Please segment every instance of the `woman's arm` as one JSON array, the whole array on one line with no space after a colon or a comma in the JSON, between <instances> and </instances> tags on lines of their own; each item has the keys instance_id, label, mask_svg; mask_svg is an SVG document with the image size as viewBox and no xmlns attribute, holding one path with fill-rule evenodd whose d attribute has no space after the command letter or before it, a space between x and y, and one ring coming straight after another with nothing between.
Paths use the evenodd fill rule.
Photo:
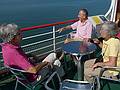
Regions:
<instances>
[{"instance_id":1,"label":"woman's arm","mask_svg":"<svg viewBox=\"0 0 120 90\"><path fill-rule=\"evenodd\" d=\"M33 67L30 67L27 71L27 72L34 73L35 74L39 71L45 66L49 63L47 62L43 62Z\"/></svg>"},{"instance_id":2,"label":"woman's arm","mask_svg":"<svg viewBox=\"0 0 120 90\"><path fill-rule=\"evenodd\" d=\"M109 56L109 61L105 62L101 62L94 64L92 68L95 69L96 67L100 67L109 66L113 67L117 65L117 57Z\"/></svg>"}]
</instances>

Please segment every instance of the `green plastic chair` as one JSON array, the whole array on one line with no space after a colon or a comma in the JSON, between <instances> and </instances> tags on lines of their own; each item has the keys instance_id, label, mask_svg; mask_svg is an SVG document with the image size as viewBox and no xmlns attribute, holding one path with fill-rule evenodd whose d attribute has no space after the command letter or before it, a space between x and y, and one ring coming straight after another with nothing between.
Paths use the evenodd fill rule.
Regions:
<instances>
[{"instance_id":1,"label":"green plastic chair","mask_svg":"<svg viewBox=\"0 0 120 90\"><path fill-rule=\"evenodd\" d=\"M17 90L18 84L19 83L29 90L35 90L35 89L38 85L42 85L43 87L44 81L49 77L47 76L42 80L38 80L40 81L35 80L34 82L30 82L25 75L27 74L31 74L27 72L26 71L14 68L12 68L8 66L6 66L10 71L16 78L15 90Z\"/></svg>"},{"instance_id":2,"label":"green plastic chair","mask_svg":"<svg viewBox=\"0 0 120 90\"><path fill-rule=\"evenodd\" d=\"M94 89L92 90L120 90L120 82L119 78L120 78L118 73L118 79L115 79L103 77L103 73L108 70L116 71L120 73L120 67L112 67L106 66L108 67L104 67L102 68L98 77L96 76L94 79L94 84L93 82L94 86Z\"/></svg>"},{"instance_id":3,"label":"green plastic chair","mask_svg":"<svg viewBox=\"0 0 120 90\"><path fill-rule=\"evenodd\" d=\"M56 71L55 72L54 71L50 77L49 77L45 83L45 86L46 90L59 90L60 89L61 81L60 77Z\"/></svg>"}]
</instances>

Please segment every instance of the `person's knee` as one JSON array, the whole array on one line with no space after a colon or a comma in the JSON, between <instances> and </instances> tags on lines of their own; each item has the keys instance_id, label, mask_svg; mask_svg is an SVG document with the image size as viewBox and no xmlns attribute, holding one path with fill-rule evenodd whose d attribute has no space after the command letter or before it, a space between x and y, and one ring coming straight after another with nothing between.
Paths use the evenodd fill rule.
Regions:
<instances>
[{"instance_id":1,"label":"person's knee","mask_svg":"<svg viewBox=\"0 0 120 90\"><path fill-rule=\"evenodd\" d=\"M86 68L84 71L85 76L91 76L93 71L92 72L92 68Z\"/></svg>"},{"instance_id":2,"label":"person's knee","mask_svg":"<svg viewBox=\"0 0 120 90\"><path fill-rule=\"evenodd\" d=\"M56 59L56 53L51 53L47 56L49 57L53 57L51 58Z\"/></svg>"},{"instance_id":3,"label":"person's knee","mask_svg":"<svg viewBox=\"0 0 120 90\"><path fill-rule=\"evenodd\" d=\"M56 59L56 53L50 53L42 62L46 61L47 62L53 63Z\"/></svg>"}]
</instances>

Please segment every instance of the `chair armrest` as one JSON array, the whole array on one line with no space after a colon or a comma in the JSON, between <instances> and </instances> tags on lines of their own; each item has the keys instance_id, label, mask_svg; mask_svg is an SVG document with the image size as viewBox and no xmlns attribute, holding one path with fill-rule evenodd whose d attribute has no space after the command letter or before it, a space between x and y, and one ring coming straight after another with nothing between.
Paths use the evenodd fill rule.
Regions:
<instances>
[{"instance_id":1,"label":"chair armrest","mask_svg":"<svg viewBox=\"0 0 120 90\"><path fill-rule=\"evenodd\" d=\"M5 66L7 69L17 71L24 73L30 73L28 72L27 71L14 68L7 66Z\"/></svg>"},{"instance_id":2,"label":"chair armrest","mask_svg":"<svg viewBox=\"0 0 120 90\"><path fill-rule=\"evenodd\" d=\"M48 84L48 82L49 84L51 80L54 85L54 81L53 80L55 75L57 75L57 79L59 80L59 84L61 84L61 80L57 72L56 71L52 73L52 74L45 83L45 88L48 90L54 90L54 89L49 87ZM55 79L56 81L56 78ZM58 84L58 83L57 82L57 84Z\"/></svg>"},{"instance_id":3,"label":"chair armrest","mask_svg":"<svg viewBox=\"0 0 120 90\"><path fill-rule=\"evenodd\" d=\"M116 67L106 66L102 68L100 72L99 77L101 77L105 71L109 70L114 71L120 72L120 67Z\"/></svg>"}]
</instances>

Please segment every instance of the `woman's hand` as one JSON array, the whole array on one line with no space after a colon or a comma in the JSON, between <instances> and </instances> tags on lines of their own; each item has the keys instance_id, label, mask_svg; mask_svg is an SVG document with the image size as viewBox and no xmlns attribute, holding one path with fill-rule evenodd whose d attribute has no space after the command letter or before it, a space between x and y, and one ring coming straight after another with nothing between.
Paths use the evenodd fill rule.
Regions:
<instances>
[{"instance_id":1,"label":"woman's hand","mask_svg":"<svg viewBox=\"0 0 120 90\"><path fill-rule=\"evenodd\" d=\"M92 70L93 70L98 67L104 67L105 66L104 63L100 62L98 63L97 63L92 66Z\"/></svg>"},{"instance_id":2,"label":"woman's hand","mask_svg":"<svg viewBox=\"0 0 120 90\"><path fill-rule=\"evenodd\" d=\"M98 67L98 63L94 64L92 67L93 72L95 68Z\"/></svg>"},{"instance_id":3,"label":"woman's hand","mask_svg":"<svg viewBox=\"0 0 120 90\"><path fill-rule=\"evenodd\" d=\"M94 41L93 42L97 44L100 44L100 41L96 38L92 40Z\"/></svg>"}]
</instances>

